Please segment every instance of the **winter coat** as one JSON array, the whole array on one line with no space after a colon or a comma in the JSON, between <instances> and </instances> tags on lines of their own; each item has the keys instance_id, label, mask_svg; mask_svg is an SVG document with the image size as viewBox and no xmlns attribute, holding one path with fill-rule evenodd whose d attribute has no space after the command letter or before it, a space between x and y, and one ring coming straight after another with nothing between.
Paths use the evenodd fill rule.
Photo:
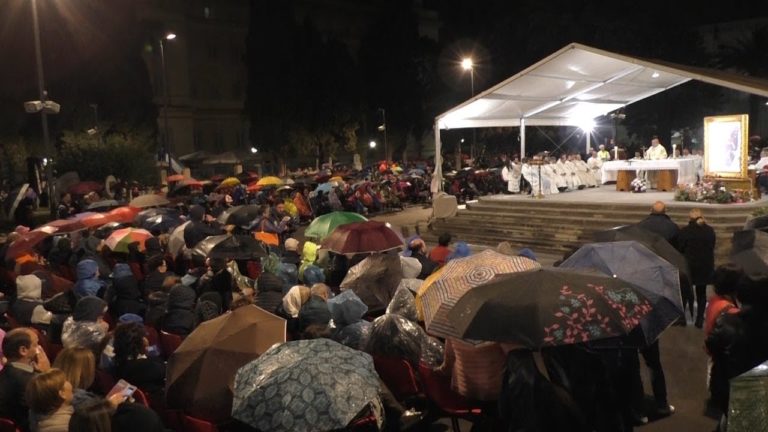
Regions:
<instances>
[{"instance_id":1,"label":"winter coat","mask_svg":"<svg viewBox=\"0 0 768 432\"><path fill-rule=\"evenodd\" d=\"M680 228L670 219L669 215L663 214L656 214L652 213L635 226L657 234L661 236L669 242L673 247L677 247Z\"/></svg>"},{"instance_id":2,"label":"winter coat","mask_svg":"<svg viewBox=\"0 0 768 432\"><path fill-rule=\"evenodd\" d=\"M195 321L195 316L194 311L196 296L195 292L189 288L179 284L174 287L170 290L168 301L168 308L166 313L162 320L161 329L170 333L182 335L188 335L194 329Z\"/></svg>"},{"instance_id":3,"label":"winter coat","mask_svg":"<svg viewBox=\"0 0 768 432\"><path fill-rule=\"evenodd\" d=\"M143 317L146 310L146 305L143 300L139 285L132 273L130 267L126 264L122 263L118 263L113 272L114 282L113 284L115 297L112 306L114 310L114 316L119 317L126 313L132 313Z\"/></svg>"},{"instance_id":4,"label":"winter coat","mask_svg":"<svg viewBox=\"0 0 768 432\"><path fill-rule=\"evenodd\" d=\"M714 270L714 252L716 240L716 236L713 228L706 224L698 224L697 221L690 221L688 225L681 230L678 237L678 248L685 257L688 264L691 284L696 285L705 285L711 283Z\"/></svg>"},{"instance_id":5,"label":"winter coat","mask_svg":"<svg viewBox=\"0 0 768 432\"><path fill-rule=\"evenodd\" d=\"M98 278L97 271L99 268L99 264L95 261L91 259L86 259L79 262L76 269L77 279L78 279L73 288L73 290L78 297L93 296L98 296L103 292L102 290L106 287L106 283Z\"/></svg>"}]
</instances>

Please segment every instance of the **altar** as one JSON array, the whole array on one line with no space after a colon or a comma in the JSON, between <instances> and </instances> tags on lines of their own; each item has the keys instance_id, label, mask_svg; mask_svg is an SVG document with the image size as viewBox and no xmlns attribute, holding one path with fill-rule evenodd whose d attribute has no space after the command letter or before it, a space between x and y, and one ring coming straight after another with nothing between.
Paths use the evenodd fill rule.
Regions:
<instances>
[{"instance_id":1,"label":"altar","mask_svg":"<svg viewBox=\"0 0 768 432\"><path fill-rule=\"evenodd\" d=\"M620 172L625 171L677 171L677 179L676 183L693 184L697 183L697 164L701 162L696 158L677 158L675 159L647 160L639 159L608 161L604 162L601 169L601 179L603 184L617 181Z\"/></svg>"}]
</instances>

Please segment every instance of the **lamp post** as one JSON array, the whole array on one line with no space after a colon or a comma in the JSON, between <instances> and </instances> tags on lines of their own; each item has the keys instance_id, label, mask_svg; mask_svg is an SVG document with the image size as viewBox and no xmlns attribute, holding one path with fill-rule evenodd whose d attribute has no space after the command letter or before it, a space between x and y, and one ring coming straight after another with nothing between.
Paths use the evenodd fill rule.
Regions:
<instances>
[{"instance_id":1,"label":"lamp post","mask_svg":"<svg viewBox=\"0 0 768 432\"><path fill-rule=\"evenodd\" d=\"M383 107L378 109L382 114L382 124L378 126L378 130L383 132L384 144L384 152L385 160L388 164L389 158L388 149L387 134L386 111ZM374 146L371 148L375 148L375 144Z\"/></svg>"},{"instance_id":2,"label":"lamp post","mask_svg":"<svg viewBox=\"0 0 768 432\"><path fill-rule=\"evenodd\" d=\"M163 136L169 171L172 170L172 163L169 135L168 119L169 99L169 95L167 70L164 52L164 40L173 40L176 38L176 34L172 33L167 33L164 37L159 39L162 72L163 78L164 104L163 113L164 131Z\"/></svg>"},{"instance_id":3,"label":"lamp post","mask_svg":"<svg viewBox=\"0 0 768 432\"><path fill-rule=\"evenodd\" d=\"M470 72L471 97L474 97L474 63L472 58L467 57L462 60L461 65L463 70ZM476 137L476 129L474 128L472 129L473 135L473 140L471 144L470 151L470 156L474 164Z\"/></svg>"},{"instance_id":4,"label":"lamp post","mask_svg":"<svg viewBox=\"0 0 768 432\"><path fill-rule=\"evenodd\" d=\"M44 150L47 155L47 163L45 163L45 168L47 183L49 210L53 216L56 211L56 198L55 193L53 165L53 157L54 153L51 144L46 110L47 94L45 90L40 35L37 6L37 0L31 0L36 60L39 97L42 107L40 111L41 116Z\"/></svg>"}]
</instances>

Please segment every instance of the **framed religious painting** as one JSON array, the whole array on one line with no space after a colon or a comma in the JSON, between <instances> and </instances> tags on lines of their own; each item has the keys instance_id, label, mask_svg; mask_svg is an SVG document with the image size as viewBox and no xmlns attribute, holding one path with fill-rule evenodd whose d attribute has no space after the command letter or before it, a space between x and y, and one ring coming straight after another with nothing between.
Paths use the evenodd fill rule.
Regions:
<instances>
[{"instance_id":1,"label":"framed religious painting","mask_svg":"<svg viewBox=\"0 0 768 432\"><path fill-rule=\"evenodd\" d=\"M748 163L748 114L704 117L704 166L705 176L710 177L728 179L748 179L747 169Z\"/></svg>"}]
</instances>

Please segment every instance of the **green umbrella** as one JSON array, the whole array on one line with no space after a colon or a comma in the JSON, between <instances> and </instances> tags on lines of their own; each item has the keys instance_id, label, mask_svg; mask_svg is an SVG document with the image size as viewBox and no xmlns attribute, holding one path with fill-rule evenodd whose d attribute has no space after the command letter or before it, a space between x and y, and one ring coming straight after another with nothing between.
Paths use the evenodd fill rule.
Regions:
<instances>
[{"instance_id":1,"label":"green umbrella","mask_svg":"<svg viewBox=\"0 0 768 432\"><path fill-rule=\"evenodd\" d=\"M356 222L366 222L368 219L358 213L337 211L317 217L307 228L304 233L304 237L310 237L316 239L317 241L321 241L336 229L338 226Z\"/></svg>"}]
</instances>

